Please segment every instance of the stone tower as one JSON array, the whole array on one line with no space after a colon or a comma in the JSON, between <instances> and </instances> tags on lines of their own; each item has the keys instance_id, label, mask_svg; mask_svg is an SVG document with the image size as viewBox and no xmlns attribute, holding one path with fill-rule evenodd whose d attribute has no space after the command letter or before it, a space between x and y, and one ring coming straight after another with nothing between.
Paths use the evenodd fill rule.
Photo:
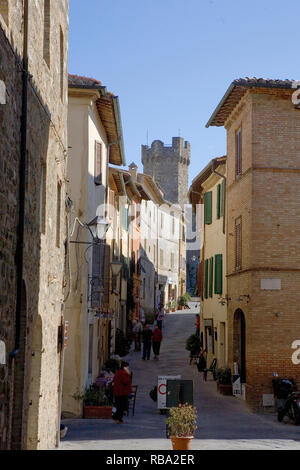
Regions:
<instances>
[{"instance_id":1,"label":"stone tower","mask_svg":"<svg viewBox=\"0 0 300 470\"><path fill-rule=\"evenodd\" d=\"M165 194L165 199L170 202L174 203L178 203L182 206L187 203L188 183L188 167L190 163L190 143L179 137L172 137L172 146L166 145L160 140L156 140L152 142L151 147L147 145L142 145L142 161L144 169L144 173L152 176L161 187Z\"/></svg>"}]
</instances>

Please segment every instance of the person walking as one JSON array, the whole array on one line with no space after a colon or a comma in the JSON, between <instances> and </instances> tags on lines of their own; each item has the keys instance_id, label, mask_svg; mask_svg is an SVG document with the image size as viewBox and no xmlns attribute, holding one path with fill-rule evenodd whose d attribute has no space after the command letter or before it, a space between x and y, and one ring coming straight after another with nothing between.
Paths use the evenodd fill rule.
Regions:
<instances>
[{"instance_id":1,"label":"person walking","mask_svg":"<svg viewBox=\"0 0 300 470\"><path fill-rule=\"evenodd\" d=\"M164 321L165 314L165 310L162 304L161 303L160 307L157 317L157 323L158 327L162 332L163 319Z\"/></svg>"},{"instance_id":2,"label":"person walking","mask_svg":"<svg viewBox=\"0 0 300 470\"><path fill-rule=\"evenodd\" d=\"M199 336L200 336L200 315L198 314L196 314L196 324L195 322L196 330L196 335Z\"/></svg>"},{"instance_id":3,"label":"person walking","mask_svg":"<svg viewBox=\"0 0 300 470\"><path fill-rule=\"evenodd\" d=\"M145 360L147 359L148 360L150 359L151 349L152 332L149 324L145 324L145 327L142 333L143 349L143 354L142 359Z\"/></svg>"},{"instance_id":4,"label":"person walking","mask_svg":"<svg viewBox=\"0 0 300 470\"><path fill-rule=\"evenodd\" d=\"M131 374L129 370L129 365L126 361L122 361L119 369L116 371L113 382L113 392L116 410L113 416L113 420L118 424L122 423L125 424L123 418L124 412L128 410L129 403L128 398L128 394L132 393L131 382Z\"/></svg>"},{"instance_id":5,"label":"person walking","mask_svg":"<svg viewBox=\"0 0 300 470\"><path fill-rule=\"evenodd\" d=\"M157 324L154 327L152 338L152 345L154 356L154 360L158 360L159 358L160 349L162 338L162 333Z\"/></svg>"},{"instance_id":6,"label":"person walking","mask_svg":"<svg viewBox=\"0 0 300 470\"><path fill-rule=\"evenodd\" d=\"M138 320L136 326L135 346L135 351L141 351L141 339L143 328L143 326L140 320Z\"/></svg>"}]
</instances>

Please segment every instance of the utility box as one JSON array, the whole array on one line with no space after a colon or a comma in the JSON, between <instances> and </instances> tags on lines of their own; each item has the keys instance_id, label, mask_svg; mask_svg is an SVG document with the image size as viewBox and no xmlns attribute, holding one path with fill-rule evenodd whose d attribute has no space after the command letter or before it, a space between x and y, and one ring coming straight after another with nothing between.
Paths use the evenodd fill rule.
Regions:
<instances>
[{"instance_id":1,"label":"utility box","mask_svg":"<svg viewBox=\"0 0 300 470\"><path fill-rule=\"evenodd\" d=\"M178 406L180 404L188 404L193 405L193 380L169 379L167 382L167 388L166 407L169 408Z\"/></svg>"},{"instance_id":2,"label":"utility box","mask_svg":"<svg viewBox=\"0 0 300 470\"><path fill-rule=\"evenodd\" d=\"M167 408L167 392L168 394L167 385L167 381L172 379L176 380L181 378L180 374L175 376L158 376L157 395L157 408L161 410L166 410Z\"/></svg>"}]
</instances>

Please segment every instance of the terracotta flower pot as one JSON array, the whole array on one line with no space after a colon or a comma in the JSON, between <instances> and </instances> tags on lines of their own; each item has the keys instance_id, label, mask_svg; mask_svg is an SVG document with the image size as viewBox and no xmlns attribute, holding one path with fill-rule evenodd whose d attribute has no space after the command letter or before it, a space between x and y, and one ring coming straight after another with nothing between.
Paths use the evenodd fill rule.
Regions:
<instances>
[{"instance_id":1,"label":"terracotta flower pot","mask_svg":"<svg viewBox=\"0 0 300 470\"><path fill-rule=\"evenodd\" d=\"M170 436L170 438L172 442L173 450L190 450L191 446L191 442L193 438L193 436L185 437Z\"/></svg>"},{"instance_id":2,"label":"terracotta flower pot","mask_svg":"<svg viewBox=\"0 0 300 470\"><path fill-rule=\"evenodd\" d=\"M83 411L84 409L84 418L89 419L111 419L112 417L112 406L84 406Z\"/></svg>"}]
</instances>

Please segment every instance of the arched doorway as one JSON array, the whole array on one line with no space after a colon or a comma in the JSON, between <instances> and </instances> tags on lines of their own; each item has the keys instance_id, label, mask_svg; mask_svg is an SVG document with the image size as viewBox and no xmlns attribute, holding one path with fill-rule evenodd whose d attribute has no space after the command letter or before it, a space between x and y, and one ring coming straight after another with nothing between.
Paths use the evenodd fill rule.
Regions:
<instances>
[{"instance_id":1,"label":"arched doorway","mask_svg":"<svg viewBox=\"0 0 300 470\"><path fill-rule=\"evenodd\" d=\"M233 359L238 365L241 383L246 383L246 325L244 313L241 309L237 309L234 314L234 327L233 332L234 330L233 345Z\"/></svg>"}]
</instances>

